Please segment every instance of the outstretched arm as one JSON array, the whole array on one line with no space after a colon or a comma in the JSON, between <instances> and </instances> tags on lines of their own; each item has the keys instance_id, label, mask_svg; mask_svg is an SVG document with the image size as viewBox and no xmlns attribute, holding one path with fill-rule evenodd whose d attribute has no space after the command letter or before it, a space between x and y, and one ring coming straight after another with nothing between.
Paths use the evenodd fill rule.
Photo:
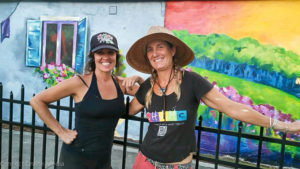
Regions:
<instances>
[{"instance_id":1,"label":"outstretched arm","mask_svg":"<svg viewBox=\"0 0 300 169\"><path fill-rule=\"evenodd\" d=\"M288 131L292 133L296 133L300 134L300 122L287 123L280 121L275 120L268 117L258 112L247 106L233 101L229 99L219 92L217 89L213 88L213 89L209 91L206 95L201 98L204 103L208 106L219 111L224 113L230 117L237 120L256 125L268 128L269 127L273 127L273 129L279 130L284 132Z\"/></svg>"}]
</instances>

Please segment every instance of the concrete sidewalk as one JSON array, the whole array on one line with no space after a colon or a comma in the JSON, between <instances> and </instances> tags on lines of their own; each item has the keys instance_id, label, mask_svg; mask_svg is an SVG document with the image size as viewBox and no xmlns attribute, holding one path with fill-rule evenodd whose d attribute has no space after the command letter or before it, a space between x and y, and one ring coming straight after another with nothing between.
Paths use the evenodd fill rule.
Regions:
<instances>
[{"instance_id":1,"label":"concrete sidewalk","mask_svg":"<svg viewBox=\"0 0 300 169\"><path fill-rule=\"evenodd\" d=\"M54 162L55 140L55 135L47 135L46 144L47 145L46 149L46 153L45 168L48 169L54 169ZM31 138L31 132L23 132L23 156L22 169L29 169L30 167ZM35 133L34 154L34 169L40 169L42 166L42 149L43 135L39 133ZM13 131L12 138L12 169L19 169L19 149L20 131ZM8 168L8 153L9 129L2 129L2 145L1 164L1 168ZM112 152L112 169L122 169L122 164L123 146L114 144ZM138 151L139 150L135 148L127 147L126 158L126 169L131 169ZM208 163L204 163L200 162L200 169L213 169L214 165ZM58 150L60 153L61 142L59 139L59 145ZM221 169L223 167L218 167Z\"/></svg>"}]
</instances>

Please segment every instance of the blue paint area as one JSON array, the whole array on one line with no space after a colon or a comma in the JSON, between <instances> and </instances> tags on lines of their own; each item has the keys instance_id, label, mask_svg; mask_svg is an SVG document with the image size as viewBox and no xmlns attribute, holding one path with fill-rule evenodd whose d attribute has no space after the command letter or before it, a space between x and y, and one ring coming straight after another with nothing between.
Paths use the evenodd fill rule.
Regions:
<instances>
[{"instance_id":1,"label":"blue paint area","mask_svg":"<svg viewBox=\"0 0 300 169\"><path fill-rule=\"evenodd\" d=\"M41 37L41 21L39 20L27 20L27 34L26 53L26 66L28 66L39 67L41 63L41 53L40 49Z\"/></svg>"},{"instance_id":2,"label":"blue paint area","mask_svg":"<svg viewBox=\"0 0 300 169\"><path fill-rule=\"evenodd\" d=\"M287 78L286 76L281 73L275 71L271 72L265 69L259 68L253 65L244 64L240 64L235 62L216 59L212 60L204 56L202 58L197 59L195 58L190 65L196 67L205 69L213 71L231 76L236 77L242 78L246 80L255 82L263 84L282 90L295 96L299 98L300 98L300 85L295 84L296 80L296 77L291 78Z\"/></svg>"},{"instance_id":3,"label":"blue paint area","mask_svg":"<svg viewBox=\"0 0 300 169\"><path fill-rule=\"evenodd\" d=\"M83 73L84 65L85 61L86 49L86 40L87 26L87 22L86 18L82 20L78 23L77 44L76 50L75 65L75 71L79 73Z\"/></svg>"}]
</instances>

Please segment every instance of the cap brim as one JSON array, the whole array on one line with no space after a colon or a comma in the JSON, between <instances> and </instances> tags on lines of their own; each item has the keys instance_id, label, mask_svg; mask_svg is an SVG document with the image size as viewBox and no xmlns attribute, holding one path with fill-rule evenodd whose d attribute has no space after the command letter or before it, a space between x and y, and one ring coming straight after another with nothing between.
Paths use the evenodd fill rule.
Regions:
<instances>
[{"instance_id":1,"label":"cap brim","mask_svg":"<svg viewBox=\"0 0 300 169\"><path fill-rule=\"evenodd\" d=\"M138 40L132 45L127 53L126 58L127 61L129 65L138 71L149 74L151 74L151 70L152 68L149 62L147 61L146 56L146 46L150 41L157 40L162 40L167 41L174 45L176 48L176 52L174 57L176 57L178 62L177 65L181 67L182 67L190 63L194 58L194 54L193 52L186 44L176 37L172 35L165 33L152 33L154 34L147 35L143 37Z\"/></svg>"},{"instance_id":2,"label":"cap brim","mask_svg":"<svg viewBox=\"0 0 300 169\"><path fill-rule=\"evenodd\" d=\"M114 50L118 52L119 50L119 49L113 46L109 45L102 45L100 46L99 46L95 48L92 50L90 51L93 52L94 52L101 49L110 49Z\"/></svg>"}]
</instances>

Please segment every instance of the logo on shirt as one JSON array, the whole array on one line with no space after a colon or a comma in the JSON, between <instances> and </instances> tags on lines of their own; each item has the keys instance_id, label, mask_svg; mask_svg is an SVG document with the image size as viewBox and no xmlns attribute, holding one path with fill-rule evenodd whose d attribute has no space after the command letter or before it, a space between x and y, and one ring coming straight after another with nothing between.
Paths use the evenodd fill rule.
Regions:
<instances>
[{"instance_id":1,"label":"logo on shirt","mask_svg":"<svg viewBox=\"0 0 300 169\"><path fill-rule=\"evenodd\" d=\"M158 131L157 136L165 136L165 135L167 132L167 126L159 126L159 130Z\"/></svg>"},{"instance_id":2,"label":"logo on shirt","mask_svg":"<svg viewBox=\"0 0 300 169\"><path fill-rule=\"evenodd\" d=\"M173 121L186 121L187 119L187 111L185 110L177 110L172 111L165 111L166 115L166 120L164 119L163 112L147 112L146 117L147 117L149 122L156 122Z\"/></svg>"}]
</instances>

